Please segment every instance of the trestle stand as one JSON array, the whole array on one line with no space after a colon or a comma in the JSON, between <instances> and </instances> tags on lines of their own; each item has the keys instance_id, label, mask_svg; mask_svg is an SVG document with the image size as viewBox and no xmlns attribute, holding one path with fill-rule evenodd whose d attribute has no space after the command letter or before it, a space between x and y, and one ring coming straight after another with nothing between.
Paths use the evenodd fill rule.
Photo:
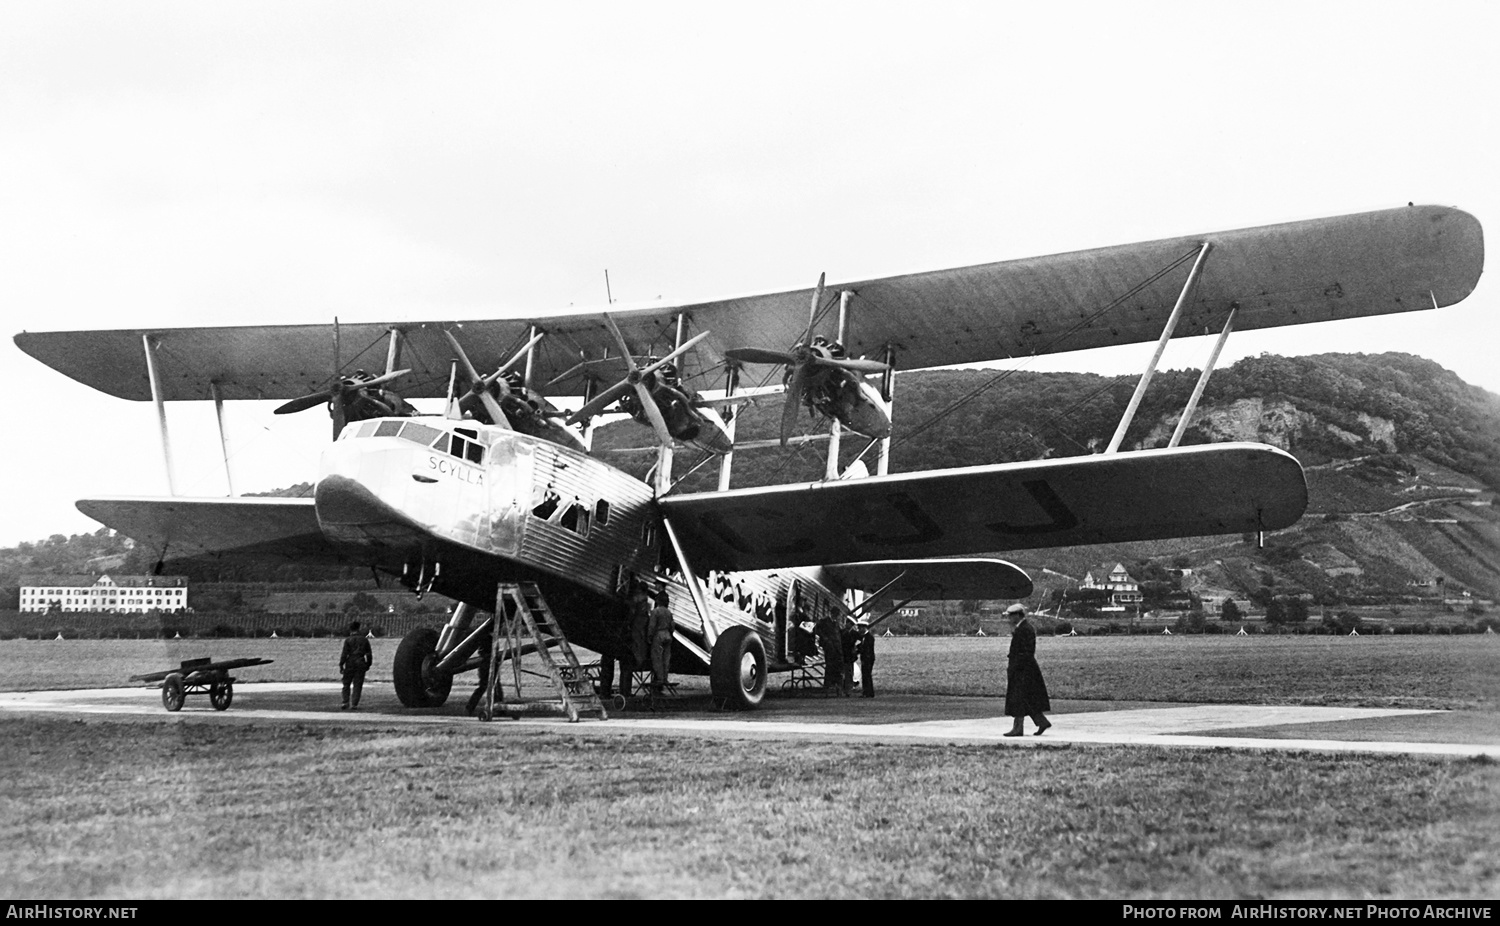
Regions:
<instances>
[{"instance_id":1,"label":"trestle stand","mask_svg":"<svg viewBox=\"0 0 1500 926\"><path fill-rule=\"evenodd\" d=\"M536 585L528 583L502 583L498 586L495 637L489 656L487 683L481 697L478 713L481 720L492 720L498 712L513 716L532 711L554 711L560 706L571 722L577 722L582 713L596 713L601 720L608 717L606 708ZM524 675L543 675L559 697L556 701L525 700L522 684ZM506 659L511 663L515 699L506 698L500 669ZM522 658L533 653L538 657L540 669L527 669Z\"/></svg>"}]
</instances>

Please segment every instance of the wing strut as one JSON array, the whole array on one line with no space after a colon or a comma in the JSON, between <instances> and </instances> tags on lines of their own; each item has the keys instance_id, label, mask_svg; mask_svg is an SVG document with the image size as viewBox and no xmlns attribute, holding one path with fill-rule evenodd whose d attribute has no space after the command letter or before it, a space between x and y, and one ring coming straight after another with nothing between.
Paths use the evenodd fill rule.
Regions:
<instances>
[{"instance_id":1,"label":"wing strut","mask_svg":"<svg viewBox=\"0 0 1500 926\"><path fill-rule=\"evenodd\" d=\"M894 420L895 349L887 344L882 358L888 368L882 379L883 397L890 411L891 416ZM892 435L888 434L879 441L879 450L876 460L876 474L881 476L889 474ZM891 432L894 433L894 425Z\"/></svg>"},{"instance_id":2,"label":"wing strut","mask_svg":"<svg viewBox=\"0 0 1500 926\"><path fill-rule=\"evenodd\" d=\"M1118 426L1105 452L1110 454L1117 453L1127 430L1130 425L1152 377L1177 324L1183 309L1196 284L1204 261L1211 247L1210 242L1204 241L1200 246L1192 268L1161 334L1155 351L1140 379Z\"/></svg>"},{"instance_id":3,"label":"wing strut","mask_svg":"<svg viewBox=\"0 0 1500 926\"><path fill-rule=\"evenodd\" d=\"M224 412L223 399L218 381L210 381L210 391L214 404L219 436L221 455L223 459L228 490L231 497L237 497L238 493L235 491L228 451Z\"/></svg>"},{"instance_id":4,"label":"wing strut","mask_svg":"<svg viewBox=\"0 0 1500 926\"><path fill-rule=\"evenodd\" d=\"M713 623L706 596L671 523L670 519L663 515L662 520L664 531L671 545L700 617L704 642L711 653L717 641L717 629Z\"/></svg>"},{"instance_id":5,"label":"wing strut","mask_svg":"<svg viewBox=\"0 0 1500 926\"><path fill-rule=\"evenodd\" d=\"M726 426L731 449L726 453L720 455L720 465L718 479L718 491L725 491L730 487L737 419L736 409L731 405L726 408L728 418ZM740 366L733 361L726 361L725 398L733 398L736 394L739 382Z\"/></svg>"},{"instance_id":6,"label":"wing strut","mask_svg":"<svg viewBox=\"0 0 1500 926\"><path fill-rule=\"evenodd\" d=\"M1173 435L1168 444L1169 449L1177 447L1194 413L1216 364L1221 351L1233 327L1234 318L1238 311L1238 303L1234 303L1223 328L1218 337L1192 394L1180 418Z\"/></svg>"},{"instance_id":7,"label":"wing strut","mask_svg":"<svg viewBox=\"0 0 1500 926\"><path fill-rule=\"evenodd\" d=\"M164 393L157 350L160 343L149 334L142 335L142 339L153 400L157 410L162 448L169 495L176 496L169 432L164 402Z\"/></svg>"}]
</instances>

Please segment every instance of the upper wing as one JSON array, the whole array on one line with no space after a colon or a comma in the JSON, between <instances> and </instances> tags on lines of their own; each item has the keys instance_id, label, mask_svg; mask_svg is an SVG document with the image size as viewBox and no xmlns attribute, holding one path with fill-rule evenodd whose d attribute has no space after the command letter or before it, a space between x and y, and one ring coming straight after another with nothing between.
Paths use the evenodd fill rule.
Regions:
<instances>
[{"instance_id":1,"label":"upper wing","mask_svg":"<svg viewBox=\"0 0 1500 926\"><path fill-rule=\"evenodd\" d=\"M1459 302L1475 287L1483 265L1482 229L1474 216L1437 205L1409 207L885 278L829 284L828 292L853 292L847 347L852 356L877 355L888 345L895 349L899 369L913 369L1156 340L1188 274L1192 252L1206 241L1212 246L1178 331L1219 330L1231 307L1237 305L1236 331L1431 308ZM142 338L156 342L166 399L232 399L289 399L326 388L332 374L335 353L333 325L21 333L14 340L24 351L67 375L112 395L141 401L151 397ZM453 327L478 370L494 370L527 341L532 326L546 333L534 359L534 380L539 386L578 369L579 362L617 355L616 342L599 314L604 309L525 319L414 324L347 324L339 326L338 359L342 369L384 370L387 332L400 329L403 345L397 366L414 371L395 386L408 399L445 396L453 352L441 330ZM686 333L712 332L679 366L687 377L715 369L730 347L787 348L803 336L811 288L779 293L638 308L608 307L633 351L667 354L675 343L677 315L686 315ZM582 378L573 375L551 393L580 394ZM617 379L626 371L618 362L599 371L600 378Z\"/></svg>"},{"instance_id":2,"label":"upper wing","mask_svg":"<svg viewBox=\"0 0 1500 926\"><path fill-rule=\"evenodd\" d=\"M921 598L925 600L975 599L1023 599L1032 593L1033 584L1025 572L1011 563L996 559L965 559L890 560L840 564L824 568L846 587L881 593L896 599Z\"/></svg>"},{"instance_id":3,"label":"upper wing","mask_svg":"<svg viewBox=\"0 0 1500 926\"><path fill-rule=\"evenodd\" d=\"M900 556L925 557L1280 529L1294 523L1307 506L1307 487L1299 462L1289 454L1262 444L1228 443L856 479L664 497L659 502L697 568L728 570L768 569L823 563L849 563Z\"/></svg>"},{"instance_id":4,"label":"upper wing","mask_svg":"<svg viewBox=\"0 0 1500 926\"><path fill-rule=\"evenodd\" d=\"M78 509L93 519L132 538L162 559L217 554L232 554L299 563L346 563L319 530L313 499L274 498L108 498L77 501Z\"/></svg>"}]
</instances>

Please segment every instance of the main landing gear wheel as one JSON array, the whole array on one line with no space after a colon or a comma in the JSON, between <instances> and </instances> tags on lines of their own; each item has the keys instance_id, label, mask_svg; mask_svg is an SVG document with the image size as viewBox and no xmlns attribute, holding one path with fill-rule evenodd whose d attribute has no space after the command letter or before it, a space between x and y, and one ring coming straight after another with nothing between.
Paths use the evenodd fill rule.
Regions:
<instances>
[{"instance_id":1,"label":"main landing gear wheel","mask_svg":"<svg viewBox=\"0 0 1500 926\"><path fill-rule=\"evenodd\" d=\"M766 658L764 646L758 634L743 626L734 626L720 635L712 651L710 671L711 690L715 703L723 709L736 710L747 710L758 706L764 698L767 686Z\"/></svg>"},{"instance_id":2,"label":"main landing gear wheel","mask_svg":"<svg viewBox=\"0 0 1500 926\"><path fill-rule=\"evenodd\" d=\"M398 647L393 664L393 682L400 702L407 707L438 707L444 704L451 690L452 676L434 671L438 660L436 649L439 637L438 632L430 628L417 628L406 635Z\"/></svg>"},{"instance_id":3,"label":"main landing gear wheel","mask_svg":"<svg viewBox=\"0 0 1500 926\"><path fill-rule=\"evenodd\" d=\"M183 677L176 672L167 676L163 683L162 690L162 701L165 708L168 712L178 712L182 707L185 700L185 689Z\"/></svg>"},{"instance_id":4,"label":"main landing gear wheel","mask_svg":"<svg viewBox=\"0 0 1500 926\"><path fill-rule=\"evenodd\" d=\"M215 710L223 711L228 709L233 699L233 691L232 682L212 682L209 693L211 704Z\"/></svg>"}]
</instances>

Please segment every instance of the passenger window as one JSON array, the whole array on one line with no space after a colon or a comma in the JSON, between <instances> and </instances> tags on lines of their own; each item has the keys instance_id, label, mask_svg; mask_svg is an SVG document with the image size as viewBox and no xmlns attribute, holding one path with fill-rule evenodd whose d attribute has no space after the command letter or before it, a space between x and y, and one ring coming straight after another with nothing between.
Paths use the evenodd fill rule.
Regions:
<instances>
[{"instance_id":1,"label":"passenger window","mask_svg":"<svg viewBox=\"0 0 1500 926\"><path fill-rule=\"evenodd\" d=\"M542 499L532 510L533 515L544 520L549 518L559 505L560 499L553 486L549 484Z\"/></svg>"},{"instance_id":2,"label":"passenger window","mask_svg":"<svg viewBox=\"0 0 1500 926\"><path fill-rule=\"evenodd\" d=\"M609 503L602 499L597 502L595 510L595 519L602 527L608 524L610 508Z\"/></svg>"}]
</instances>

